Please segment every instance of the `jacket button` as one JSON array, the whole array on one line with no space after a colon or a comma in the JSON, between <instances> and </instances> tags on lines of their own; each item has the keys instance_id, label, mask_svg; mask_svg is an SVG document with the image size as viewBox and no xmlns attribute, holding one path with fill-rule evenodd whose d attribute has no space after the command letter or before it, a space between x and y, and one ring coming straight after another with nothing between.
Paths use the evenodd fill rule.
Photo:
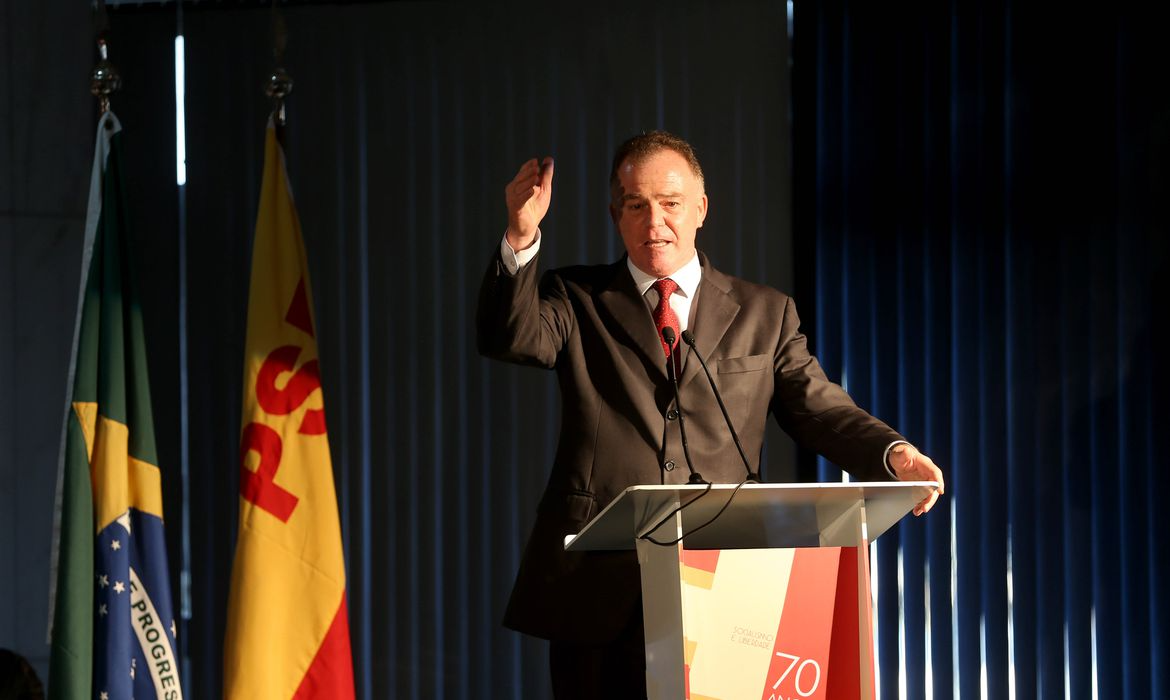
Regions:
<instances>
[{"instance_id":1,"label":"jacket button","mask_svg":"<svg viewBox=\"0 0 1170 700\"><path fill-rule=\"evenodd\" d=\"M667 419L672 421L677 419L680 413L675 409L670 409L666 415Z\"/></svg>"},{"instance_id":2,"label":"jacket button","mask_svg":"<svg viewBox=\"0 0 1170 700\"><path fill-rule=\"evenodd\" d=\"M668 460L662 465L667 472L671 471L675 468L675 464L674 460Z\"/></svg>"}]
</instances>

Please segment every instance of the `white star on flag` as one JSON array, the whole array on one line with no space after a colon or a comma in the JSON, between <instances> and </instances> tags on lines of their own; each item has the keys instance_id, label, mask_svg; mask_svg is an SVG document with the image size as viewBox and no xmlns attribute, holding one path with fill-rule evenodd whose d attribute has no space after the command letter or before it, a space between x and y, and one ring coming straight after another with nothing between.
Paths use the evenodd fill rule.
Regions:
<instances>
[{"instance_id":1,"label":"white star on flag","mask_svg":"<svg viewBox=\"0 0 1170 700\"><path fill-rule=\"evenodd\" d=\"M111 546L112 550L116 550L114 551L120 550L121 545L119 540L115 539L111 541Z\"/></svg>"},{"instance_id":2,"label":"white star on flag","mask_svg":"<svg viewBox=\"0 0 1170 700\"><path fill-rule=\"evenodd\" d=\"M108 692L104 691L103 690L100 694L100 700L109 700L109 697Z\"/></svg>"},{"instance_id":3,"label":"white star on flag","mask_svg":"<svg viewBox=\"0 0 1170 700\"><path fill-rule=\"evenodd\" d=\"M99 608L99 614L100 616L104 616L108 614L108 608L106 604L101 604Z\"/></svg>"},{"instance_id":4,"label":"white star on flag","mask_svg":"<svg viewBox=\"0 0 1170 700\"><path fill-rule=\"evenodd\" d=\"M109 586L109 582L108 575L103 574L99 576L99 583L100 587L104 588Z\"/></svg>"},{"instance_id":5,"label":"white star on flag","mask_svg":"<svg viewBox=\"0 0 1170 700\"><path fill-rule=\"evenodd\" d=\"M125 588L124 584L120 581L116 581L113 588L114 588L115 592L120 593L124 592Z\"/></svg>"}]
</instances>

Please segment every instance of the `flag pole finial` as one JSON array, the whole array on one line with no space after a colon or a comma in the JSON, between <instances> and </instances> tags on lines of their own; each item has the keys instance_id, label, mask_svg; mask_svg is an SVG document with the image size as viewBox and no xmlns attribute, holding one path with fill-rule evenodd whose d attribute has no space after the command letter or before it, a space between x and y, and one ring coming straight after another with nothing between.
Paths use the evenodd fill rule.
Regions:
<instances>
[{"instance_id":1,"label":"flag pole finial","mask_svg":"<svg viewBox=\"0 0 1170 700\"><path fill-rule=\"evenodd\" d=\"M110 96L119 91L121 84L120 74L108 58L108 43L103 33L97 40L98 51L100 57L91 74L90 92L99 100L100 111L103 115L110 109Z\"/></svg>"},{"instance_id":2,"label":"flag pole finial","mask_svg":"<svg viewBox=\"0 0 1170 700\"><path fill-rule=\"evenodd\" d=\"M272 0L271 25L273 48L273 54L275 67L269 77L265 91L266 95L273 100L273 117L277 126L284 126L285 122L284 100L291 93L293 86L293 81L291 77L283 68L285 50L287 46L288 34L287 27L277 1Z\"/></svg>"},{"instance_id":3,"label":"flag pole finial","mask_svg":"<svg viewBox=\"0 0 1170 700\"><path fill-rule=\"evenodd\" d=\"M282 67L276 67L269 77L265 92L274 102L273 114L277 124L283 126L285 122L284 99L291 93L293 86L293 81L291 77Z\"/></svg>"}]
</instances>

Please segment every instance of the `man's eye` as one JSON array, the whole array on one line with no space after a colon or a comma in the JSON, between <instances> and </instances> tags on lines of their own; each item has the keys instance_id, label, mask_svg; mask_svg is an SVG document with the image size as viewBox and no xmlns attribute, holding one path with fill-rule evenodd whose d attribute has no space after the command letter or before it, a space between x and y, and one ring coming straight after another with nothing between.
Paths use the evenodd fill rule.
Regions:
<instances>
[{"instance_id":1,"label":"man's eye","mask_svg":"<svg viewBox=\"0 0 1170 700\"><path fill-rule=\"evenodd\" d=\"M643 205L639 203L632 202L627 205L627 208L633 211L637 211L641 209Z\"/></svg>"},{"instance_id":2,"label":"man's eye","mask_svg":"<svg viewBox=\"0 0 1170 700\"><path fill-rule=\"evenodd\" d=\"M664 203L664 206L668 208L676 208L680 206L680 202L674 201L668 201Z\"/></svg>"}]
</instances>

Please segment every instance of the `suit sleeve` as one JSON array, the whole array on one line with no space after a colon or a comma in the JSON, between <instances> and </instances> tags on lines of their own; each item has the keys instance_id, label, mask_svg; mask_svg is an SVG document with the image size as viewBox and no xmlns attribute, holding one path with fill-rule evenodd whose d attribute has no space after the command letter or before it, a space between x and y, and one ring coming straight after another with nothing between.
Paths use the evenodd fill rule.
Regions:
<instances>
[{"instance_id":1,"label":"suit sleeve","mask_svg":"<svg viewBox=\"0 0 1170 700\"><path fill-rule=\"evenodd\" d=\"M887 481L892 479L884 464L885 450L893 442L905 439L890 427L857 406L842 387L828 379L816 358L808 352L807 340L799 329L799 320L793 301L788 298L784 310L780 338L775 358L775 387L771 409L778 422L803 448L815 451L862 480L873 481Z\"/></svg>"},{"instance_id":2,"label":"suit sleeve","mask_svg":"<svg viewBox=\"0 0 1170 700\"><path fill-rule=\"evenodd\" d=\"M555 271L547 273L537 282L537 261L533 260L514 275L508 273L497 251L489 263L480 289L476 318L477 346L481 355L491 358L524 365L552 368L556 366L557 359L574 329L574 317L563 280Z\"/></svg>"}]
</instances>

